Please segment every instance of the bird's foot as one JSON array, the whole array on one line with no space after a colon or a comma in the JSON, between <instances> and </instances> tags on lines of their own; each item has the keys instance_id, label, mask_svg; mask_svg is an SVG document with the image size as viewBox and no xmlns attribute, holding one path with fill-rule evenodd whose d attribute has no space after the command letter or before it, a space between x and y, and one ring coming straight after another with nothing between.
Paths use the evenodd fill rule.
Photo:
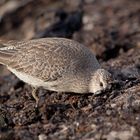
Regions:
<instances>
[{"instance_id":1,"label":"bird's foot","mask_svg":"<svg viewBox=\"0 0 140 140\"><path fill-rule=\"evenodd\" d=\"M39 98L36 94L36 93L38 89L38 88L33 87L32 93L32 97L35 99L36 103L35 107L37 108L39 104Z\"/></svg>"}]
</instances>

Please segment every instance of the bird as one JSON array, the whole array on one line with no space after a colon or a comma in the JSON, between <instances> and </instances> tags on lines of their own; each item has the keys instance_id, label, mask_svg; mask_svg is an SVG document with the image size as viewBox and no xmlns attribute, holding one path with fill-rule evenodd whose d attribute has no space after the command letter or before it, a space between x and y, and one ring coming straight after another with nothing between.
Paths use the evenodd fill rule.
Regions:
<instances>
[{"instance_id":1,"label":"bird","mask_svg":"<svg viewBox=\"0 0 140 140\"><path fill-rule=\"evenodd\" d=\"M104 91L108 88L112 80L112 75L106 70L102 68L92 51L85 46L78 42L70 39L53 37L49 37L47 38L43 38L19 41L15 40L7 41L7 42L0 40L0 64L4 65L9 70L14 74L21 80L33 87L32 95L38 104L39 99L36 94L36 92L39 87L43 87L45 89L58 92L69 92L85 94L86 93L94 93L95 95L99 94Z\"/></svg>"}]
</instances>

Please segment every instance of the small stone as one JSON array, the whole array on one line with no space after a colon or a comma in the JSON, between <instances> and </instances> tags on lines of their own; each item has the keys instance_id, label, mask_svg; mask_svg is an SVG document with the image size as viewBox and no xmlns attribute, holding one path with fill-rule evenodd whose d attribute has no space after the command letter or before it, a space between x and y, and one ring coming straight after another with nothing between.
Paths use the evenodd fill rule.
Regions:
<instances>
[{"instance_id":1,"label":"small stone","mask_svg":"<svg viewBox=\"0 0 140 140\"><path fill-rule=\"evenodd\" d=\"M48 137L44 134L40 134L38 137L39 140L46 140L47 138Z\"/></svg>"}]
</instances>

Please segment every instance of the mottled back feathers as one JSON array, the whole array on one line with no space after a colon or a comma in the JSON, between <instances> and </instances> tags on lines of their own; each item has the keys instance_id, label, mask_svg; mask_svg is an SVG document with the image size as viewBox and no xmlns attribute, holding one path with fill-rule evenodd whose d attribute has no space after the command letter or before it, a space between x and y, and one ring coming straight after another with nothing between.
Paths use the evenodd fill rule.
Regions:
<instances>
[{"instance_id":1,"label":"mottled back feathers","mask_svg":"<svg viewBox=\"0 0 140 140\"><path fill-rule=\"evenodd\" d=\"M40 79L44 81L53 81L60 77L64 76L66 74L64 73L69 73L70 71L74 73L84 71L87 69L96 69L100 67L100 66L95 57L87 48L77 42L68 39L60 38L45 38L41 39L37 39L28 41L11 41L7 43L0 42L0 62L8 67L16 70L20 72L26 73L30 75ZM80 69L80 71L77 70ZM95 65L92 64L94 63Z\"/></svg>"}]
</instances>

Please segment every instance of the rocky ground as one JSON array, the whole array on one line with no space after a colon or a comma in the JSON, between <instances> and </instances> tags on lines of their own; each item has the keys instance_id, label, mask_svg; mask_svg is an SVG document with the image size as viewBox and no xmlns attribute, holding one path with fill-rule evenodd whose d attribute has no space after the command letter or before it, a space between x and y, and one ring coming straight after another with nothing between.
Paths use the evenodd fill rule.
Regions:
<instances>
[{"instance_id":1,"label":"rocky ground","mask_svg":"<svg viewBox=\"0 0 140 140\"><path fill-rule=\"evenodd\" d=\"M71 38L82 43L93 51L96 55L102 66L107 69L113 74L116 81L111 90L99 96L95 96L91 94L82 95L69 93L60 94L42 89L38 89L38 95L40 98L40 104L38 108L35 108L35 102L31 95L31 87L18 79L1 65L0 68L0 140L73 140L140 140L140 13L140 0L65 0L11 0L0 0L0 40L20 40L52 36Z\"/></svg>"}]
</instances>

